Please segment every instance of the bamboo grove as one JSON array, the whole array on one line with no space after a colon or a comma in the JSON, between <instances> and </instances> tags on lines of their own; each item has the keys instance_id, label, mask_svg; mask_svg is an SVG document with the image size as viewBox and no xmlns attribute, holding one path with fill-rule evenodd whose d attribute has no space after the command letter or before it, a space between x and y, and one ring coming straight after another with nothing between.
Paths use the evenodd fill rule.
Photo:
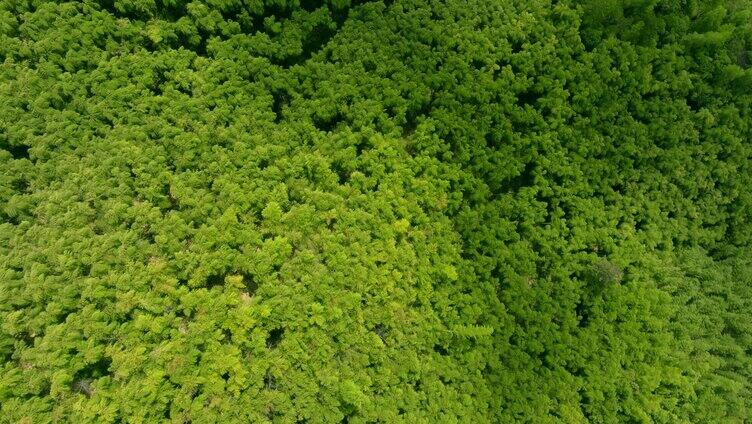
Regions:
<instances>
[{"instance_id":1,"label":"bamboo grove","mask_svg":"<svg viewBox=\"0 0 752 424\"><path fill-rule=\"evenodd\" d=\"M752 420L752 6L748 0L396 0L392 1L306 0L1 0L0 5L0 423L146 423L743 423Z\"/></svg>"}]
</instances>

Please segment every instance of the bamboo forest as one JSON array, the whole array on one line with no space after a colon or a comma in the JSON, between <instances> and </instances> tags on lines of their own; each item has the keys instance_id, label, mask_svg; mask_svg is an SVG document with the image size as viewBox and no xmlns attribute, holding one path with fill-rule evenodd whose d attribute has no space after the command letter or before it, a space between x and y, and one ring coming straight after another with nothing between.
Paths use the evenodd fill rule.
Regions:
<instances>
[{"instance_id":1,"label":"bamboo forest","mask_svg":"<svg viewBox=\"0 0 752 424\"><path fill-rule=\"evenodd\" d=\"M0 0L0 423L283 423L287 424L444 423L752 423L752 0Z\"/></svg>"}]
</instances>

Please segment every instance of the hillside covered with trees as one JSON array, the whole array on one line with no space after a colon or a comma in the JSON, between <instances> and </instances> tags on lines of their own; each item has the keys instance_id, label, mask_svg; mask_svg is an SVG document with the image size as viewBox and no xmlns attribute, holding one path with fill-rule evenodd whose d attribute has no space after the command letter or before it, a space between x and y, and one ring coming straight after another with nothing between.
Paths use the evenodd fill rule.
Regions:
<instances>
[{"instance_id":1,"label":"hillside covered with trees","mask_svg":"<svg viewBox=\"0 0 752 424\"><path fill-rule=\"evenodd\" d=\"M561 423L746 423L752 420L752 5L749 0L88 0L78 1L0 0L0 423Z\"/></svg>"}]
</instances>

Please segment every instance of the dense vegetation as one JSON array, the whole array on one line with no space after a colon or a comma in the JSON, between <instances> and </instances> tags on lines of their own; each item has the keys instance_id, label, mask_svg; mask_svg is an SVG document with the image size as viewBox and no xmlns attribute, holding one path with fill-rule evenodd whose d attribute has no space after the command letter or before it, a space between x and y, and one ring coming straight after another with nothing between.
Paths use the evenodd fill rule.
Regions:
<instances>
[{"instance_id":1,"label":"dense vegetation","mask_svg":"<svg viewBox=\"0 0 752 424\"><path fill-rule=\"evenodd\" d=\"M392 1L306 0L0 0L0 422L71 422L486 423L528 422L743 423L752 419L752 4L747 0L396 0Z\"/></svg>"}]
</instances>

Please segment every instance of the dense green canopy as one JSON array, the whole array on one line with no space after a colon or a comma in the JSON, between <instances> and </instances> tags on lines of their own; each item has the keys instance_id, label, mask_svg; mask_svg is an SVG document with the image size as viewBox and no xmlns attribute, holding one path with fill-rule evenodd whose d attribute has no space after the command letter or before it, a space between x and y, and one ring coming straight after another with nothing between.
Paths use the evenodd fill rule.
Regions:
<instances>
[{"instance_id":1,"label":"dense green canopy","mask_svg":"<svg viewBox=\"0 0 752 424\"><path fill-rule=\"evenodd\" d=\"M382 0L92 0L76 1L0 0L0 422L193 423L497 423L526 422L743 423L752 420L752 3L748 0Z\"/></svg>"}]
</instances>

